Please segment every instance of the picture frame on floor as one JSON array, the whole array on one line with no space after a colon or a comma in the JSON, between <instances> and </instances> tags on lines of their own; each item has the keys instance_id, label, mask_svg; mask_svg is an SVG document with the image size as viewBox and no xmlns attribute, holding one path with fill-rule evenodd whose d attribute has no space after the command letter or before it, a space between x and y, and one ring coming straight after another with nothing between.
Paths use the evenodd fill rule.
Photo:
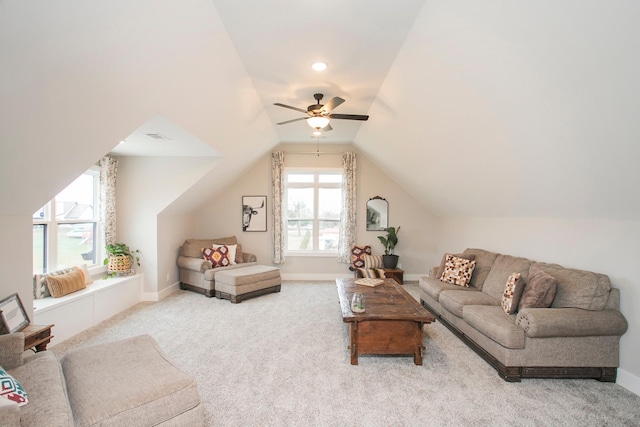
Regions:
<instances>
[{"instance_id":1,"label":"picture frame on floor","mask_svg":"<svg viewBox=\"0 0 640 427\"><path fill-rule=\"evenodd\" d=\"M267 213L266 202L267 196L242 196L242 230L245 232L267 232Z\"/></svg>"},{"instance_id":2,"label":"picture frame on floor","mask_svg":"<svg viewBox=\"0 0 640 427\"><path fill-rule=\"evenodd\" d=\"M0 301L0 313L2 333L14 333L23 330L30 322L30 321L18 293L15 293L1 300Z\"/></svg>"}]
</instances>

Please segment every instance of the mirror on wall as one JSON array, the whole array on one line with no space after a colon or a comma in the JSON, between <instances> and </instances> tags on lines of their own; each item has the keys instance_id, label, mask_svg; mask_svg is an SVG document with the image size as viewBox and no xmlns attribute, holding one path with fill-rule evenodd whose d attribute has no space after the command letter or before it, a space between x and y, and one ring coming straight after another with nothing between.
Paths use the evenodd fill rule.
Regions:
<instances>
[{"instance_id":1,"label":"mirror on wall","mask_svg":"<svg viewBox=\"0 0 640 427\"><path fill-rule=\"evenodd\" d=\"M366 231L377 231L382 230L388 227L388 202L384 198L377 196L371 198L367 201L366 212Z\"/></svg>"}]
</instances>

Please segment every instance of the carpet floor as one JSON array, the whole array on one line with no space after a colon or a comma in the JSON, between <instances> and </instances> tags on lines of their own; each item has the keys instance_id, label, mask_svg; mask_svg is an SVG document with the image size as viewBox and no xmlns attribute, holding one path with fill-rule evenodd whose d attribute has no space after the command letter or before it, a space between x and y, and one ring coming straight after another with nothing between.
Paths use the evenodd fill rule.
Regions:
<instances>
[{"instance_id":1,"label":"carpet floor","mask_svg":"<svg viewBox=\"0 0 640 427\"><path fill-rule=\"evenodd\" d=\"M72 348L143 334L150 334L179 368L196 378L209 426L472 426L640 426L640 397L615 384L586 380L525 379L520 383L508 383L500 379L496 371L438 322L425 326L425 353L423 366L414 365L412 357L390 357L360 356L358 367L350 364L347 326L342 321L335 284L331 282L284 282L280 293L270 294L233 304L187 291L178 291L158 303L141 303L104 322L50 348L59 357ZM414 297L419 298L417 283L404 285Z\"/></svg>"}]
</instances>

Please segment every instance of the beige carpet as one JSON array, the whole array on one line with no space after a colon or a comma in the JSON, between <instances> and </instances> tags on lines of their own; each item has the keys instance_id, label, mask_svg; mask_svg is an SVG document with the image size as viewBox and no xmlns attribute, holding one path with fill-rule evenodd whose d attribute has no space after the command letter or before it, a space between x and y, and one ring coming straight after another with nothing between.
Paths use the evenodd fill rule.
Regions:
<instances>
[{"instance_id":1,"label":"beige carpet","mask_svg":"<svg viewBox=\"0 0 640 427\"><path fill-rule=\"evenodd\" d=\"M78 335L51 348L59 356L70 348L147 333L154 337L176 365L196 378L206 409L208 424L212 426L528 426L568 425L583 426L638 426L640 422L640 397L617 385L589 380L525 380L520 383L507 383L500 379L496 372L440 323L425 326L426 353L423 366L415 366L411 357L361 357L358 367L349 364L347 327L342 322L335 284L331 282L285 282L280 293L266 295L235 304L180 290L159 303L142 303ZM410 284L405 287L417 298L417 284Z\"/></svg>"}]
</instances>

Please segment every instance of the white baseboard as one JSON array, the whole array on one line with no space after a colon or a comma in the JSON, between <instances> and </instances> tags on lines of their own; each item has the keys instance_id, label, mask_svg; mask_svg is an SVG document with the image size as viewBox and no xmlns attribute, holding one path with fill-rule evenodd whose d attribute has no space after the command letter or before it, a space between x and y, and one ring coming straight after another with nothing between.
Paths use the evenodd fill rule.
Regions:
<instances>
[{"instance_id":1,"label":"white baseboard","mask_svg":"<svg viewBox=\"0 0 640 427\"><path fill-rule=\"evenodd\" d=\"M640 378L622 369L618 368L616 384L621 386L633 393L640 396Z\"/></svg>"},{"instance_id":2,"label":"white baseboard","mask_svg":"<svg viewBox=\"0 0 640 427\"><path fill-rule=\"evenodd\" d=\"M171 294L179 290L179 282L177 282L164 289L159 292L147 292L143 293L142 300L145 301L156 302L161 300L165 298Z\"/></svg>"}]
</instances>

